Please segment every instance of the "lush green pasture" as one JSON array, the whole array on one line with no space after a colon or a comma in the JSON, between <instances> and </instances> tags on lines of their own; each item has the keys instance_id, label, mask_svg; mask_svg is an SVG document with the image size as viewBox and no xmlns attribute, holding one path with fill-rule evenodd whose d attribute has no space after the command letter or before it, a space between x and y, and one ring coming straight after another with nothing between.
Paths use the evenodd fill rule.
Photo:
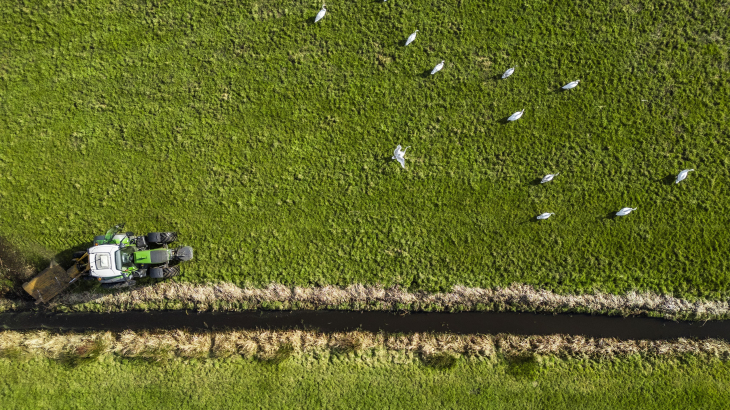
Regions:
<instances>
[{"instance_id":1,"label":"lush green pasture","mask_svg":"<svg viewBox=\"0 0 730 410\"><path fill-rule=\"evenodd\" d=\"M37 263L81 244L120 220L133 231L178 230L182 241L195 247L197 260L184 268L183 280L266 284L273 281L301 285L366 283L400 284L414 289L443 290L455 284L487 287L521 281L561 291L622 291L637 289L716 297L730 295L730 267L727 261L730 160L728 132L730 83L728 1L407 1L332 1L322 23L311 24L322 3L284 1L222 1L9 0L0 9L0 234L18 243ZM317 400L273 370L251 379L263 384L286 380L281 399ZM124 383L151 383L146 398L162 397L172 376L129 378ZM455 386L424 390L422 395L447 400L480 400L483 396L455 395ZM409 146L406 170L390 159L395 145ZM671 184L671 178L684 168L696 169L683 184ZM432 382L443 376L406 368L397 369ZM624 206L639 207L635 213L615 220L607 216ZM577 78L582 81L575 90L559 93L558 87ZM523 119L506 125L504 118L525 107ZM434 77L423 74L443 59L447 66ZM552 184L534 184L537 178L560 171ZM421 30L414 44L405 48L402 43L415 28ZM530 221L541 212L556 212L549 221ZM496 77L513 65L516 73L504 82ZM49 386L64 395L70 384ZM136 389L117 392L134 400Z\"/></svg>"},{"instance_id":2,"label":"lush green pasture","mask_svg":"<svg viewBox=\"0 0 730 410\"><path fill-rule=\"evenodd\" d=\"M108 359L104 362L69 368L52 361L35 361L23 363L0 359L0 396L4 409L87 409L172 408L176 409L249 408L347 408L465 408L520 409L572 408L581 409L725 409L730 398L730 366L721 362L652 362L630 359L604 363L573 361L556 361L551 364L507 364L503 362L465 362L448 371L435 370L409 360L402 364L367 364L337 359L330 363L299 359L274 366L244 360L197 362L186 363L178 361L157 365Z\"/></svg>"}]
</instances>

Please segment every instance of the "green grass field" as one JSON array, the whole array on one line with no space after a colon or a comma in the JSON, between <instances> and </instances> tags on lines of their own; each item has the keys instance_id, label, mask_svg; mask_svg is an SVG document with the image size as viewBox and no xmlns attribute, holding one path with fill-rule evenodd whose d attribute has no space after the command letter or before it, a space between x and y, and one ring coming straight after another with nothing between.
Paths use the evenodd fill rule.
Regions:
<instances>
[{"instance_id":1,"label":"green grass field","mask_svg":"<svg viewBox=\"0 0 730 410\"><path fill-rule=\"evenodd\" d=\"M25 363L0 359L0 398L5 409L138 408L168 409L261 408L277 409L308 408L348 409L359 408L411 408L568 409L725 409L730 398L730 366L722 361L654 361L628 359L606 362L548 360L544 364L464 361L451 370L435 370L410 359L401 364L333 359L328 362L302 358L288 361L276 366L243 360L195 361L188 363L173 361L158 365L107 358L104 362L69 368L49 360L37 360Z\"/></svg>"},{"instance_id":2,"label":"green grass field","mask_svg":"<svg viewBox=\"0 0 730 410\"><path fill-rule=\"evenodd\" d=\"M260 285L272 282L301 285L366 283L399 284L412 289L444 290L455 284L485 287L521 282L563 292L650 290L684 296L730 296L730 268L727 261L730 160L728 137L730 83L728 1L637 1L523 2L399 1L328 2L329 14L318 24L311 24L321 2L52 0L7 3L0 11L0 235L14 241L38 264L82 244L120 220L132 231L178 230L183 243L195 246L197 260L184 268L182 280ZM395 145L409 146L406 170L390 159ZM607 216L624 206L639 207L632 215L614 220ZM697 170L676 186L671 179L684 167ZM503 119L524 107L527 111L517 123L504 124ZM560 171L554 182L536 186L536 178ZM447 66L435 76L423 75L443 58ZM577 89L559 93L558 86L580 78ZM530 221L541 212L556 212L549 221ZM504 82L496 77L513 65L516 73ZM402 43L417 28L419 37L407 48ZM165 377L153 382L165 387Z\"/></svg>"}]
</instances>

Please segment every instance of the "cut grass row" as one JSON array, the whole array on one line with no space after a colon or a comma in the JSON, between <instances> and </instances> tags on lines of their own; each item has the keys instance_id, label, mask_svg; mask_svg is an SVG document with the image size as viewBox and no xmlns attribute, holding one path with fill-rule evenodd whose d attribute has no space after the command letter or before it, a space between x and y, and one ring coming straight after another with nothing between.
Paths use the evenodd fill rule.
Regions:
<instances>
[{"instance_id":1,"label":"cut grass row","mask_svg":"<svg viewBox=\"0 0 730 410\"><path fill-rule=\"evenodd\" d=\"M172 361L157 364L108 358L98 362L72 367L48 360L23 361L0 359L0 398L7 409L68 408L154 408L158 409L229 408L449 408L532 409L555 408L606 409L631 408L654 409L724 409L730 396L730 365L718 360L703 361L692 358L665 360L643 360L637 357L614 361L562 360L546 358L539 361L461 361L453 369L446 371L429 368L414 360L398 355L371 362L335 356L328 361L307 357L292 358L276 366L241 359Z\"/></svg>"},{"instance_id":2,"label":"cut grass row","mask_svg":"<svg viewBox=\"0 0 730 410\"><path fill-rule=\"evenodd\" d=\"M342 332L323 332L307 330L222 330L199 332L178 329L174 330L106 332L56 333L46 331L0 332L0 357L17 359L48 358L73 364L92 362L104 356L158 362L176 359L197 359L241 357L266 362L281 362L293 356L314 356L327 361L326 356L352 355L366 361L386 357L393 354L405 354L422 358L428 364L430 359L453 364L462 359L496 359L502 357L524 360L548 356L600 360L623 359L638 356L648 359L666 360L692 356L705 360L730 358L730 343L721 339L624 340L613 338L595 338L554 334L543 336L433 333L429 332L394 333L358 331Z\"/></svg>"},{"instance_id":3,"label":"cut grass row","mask_svg":"<svg viewBox=\"0 0 730 410\"><path fill-rule=\"evenodd\" d=\"M563 292L648 290L680 296L721 298L730 295L730 270L725 257L730 149L727 138L729 84L727 2L699 1L688 3L639 1L609 3L593 0L567 4L541 1L518 4L511 2L334 2L326 19L314 26L308 22L321 5L285 1L127 2L91 0L70 3L58 1L2 7L0 20L0 234L13 240L39 264L82 244L122 219L136 232L175 230L196 250L197 260L184 268L183 281L232 283L260 286L274 282L295 285L378 283L428 291L449 290L454 284L486 288L520 282ZM396 144L410 145L406 170L388 160ZM672 185L667 178L688 167L697 169L684 184ZM605 217L625 205L640 208L621 221ZM521 108L528 108L522 120L505 126L500 120ZM553 90L576 77L583 80L578 88L564 94ZM560 177L545 186L531 184L537 177L559 171ZM448 65L429 79L420 75L443 58ZM511 65L519 68L506 82L494 79ZM401 42L418 27L419 39L406 49ZM546 223L529 223L536 214L556 212Z\"/></svg>"},{"instance_id":4,"label":"cut grass row","mask_svg":"<svg viewBox=\"0 0 730 410\"><path fill-rule=\"evenodd\" d=\"M207 311L284 310L328 310L449 312L480 311L607 314L620 316L641 315L679 320L724 320L730 318L730 306L727 301L690 300L649 293L629 293L620 295L600 293L582 294L558 294L528 286L513 286L497 289L470 288L455 286L452 292L442 293L409 292L403 289L356 285L343 288L333 286L321 287L289 287L281 285L271 285L264 288L241 288L229 283L201 285L164 282L122 291L108 291L68 292L42 307L45 312L94 312L103 313L133 311L176 310ZM0 297L0 311L27 311L39 308L31 302Z\"/></svg>"}]
</instances>

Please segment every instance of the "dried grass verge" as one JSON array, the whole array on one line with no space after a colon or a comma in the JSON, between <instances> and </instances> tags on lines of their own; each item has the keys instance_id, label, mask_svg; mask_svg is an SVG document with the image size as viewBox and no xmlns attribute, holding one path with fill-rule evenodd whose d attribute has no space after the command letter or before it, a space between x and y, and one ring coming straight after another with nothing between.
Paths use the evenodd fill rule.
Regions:
<instances>
[{"instance_id":1,"label":"dried grass verge","mask_svg":"<svg viewBox=\"0 0 730 410\"><path fill-rule=\"evenodd\" d=\"M106 311L181 309L228 311L260 309L317 309L372 310L449 311L515 311L559 313L566 312L623 315L646 315L681 320L705 320L730 318L730 306L727 300L700 300L694 301L646 292L631 292L621 295L600 293L584 294L560 294L517 283L505 288L486 289L455 286L452 291L443 293L409 292L398 287L386 288L376 285L369 286L356 284L345 287L330 286L318 287L292 287L276 284L263 288L244 288L228 283L201 285L164 282L149 286L111 293L82 292L62 294L49 305L49 309L57 311ZM19 310L30 304L0 299L0 311Z\"/></svg>"},{"instance_id":2,"label":"dried grass verge","mask_svg":"<svg viewBox=\"0 0 730 410\"><path fill-rule=\"evenodd\" d=\"M454 335L450 334L420 333L400 335L364 332L325 333L309 331L265 331L190 332L176 331L134 332L55 333L44 331L22 332L8 331L0 332L0 357L12 359L43 357L55 359L74 366L93 361L104 355L110 355L156 362L175 358L190 359L221 358L241 356L272 364L279 364L295 355L314 353L320 357L324 353L357 357L372 357L373 352L398 352L419 355L426 365L441 369L452 368L462 356L523 358L538 355L607 359L637 355L652 357L673 357L683 355L694 355L718 358L725 360L730 359L730 344L724 341L711 339L701 340L681 339L670 341L624 341L608 338L590 338L575 336Z\"/></svg>"}]
</instances>

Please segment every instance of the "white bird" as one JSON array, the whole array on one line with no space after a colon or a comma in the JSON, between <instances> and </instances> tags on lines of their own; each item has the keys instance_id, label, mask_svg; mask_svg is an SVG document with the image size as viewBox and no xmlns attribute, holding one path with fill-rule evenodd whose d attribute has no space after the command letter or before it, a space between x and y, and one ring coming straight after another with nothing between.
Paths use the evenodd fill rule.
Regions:
<instances>
[{"instance_id":1,"label":"white bird","mask_svg":"<svg viewBox=\"0 0 730 410\"><path fill-rule=\"evenodd\" d=\"M579 84L580 80L576 80L574 81L569 83L561 87L562 89L566 90L574 88Z\"/></svg>"},{"instance_id":2,"label":"white bird","mask_svg":"<svg viewBox=\"0 0 730 410\"><path fill-rule=\"evenodd\" d=\"M694 169L684 169L686 170L682 170L677 176L675 182L675 184L678 183L683 180L687 177L689 172L694 171Z\"/></svg>"},{"instance_id":3,"label":"white bird","mask_svg":"<svg viewBox=\"0 0 730 410\"><path fill-rule=\"evenodd\" d=\"M406 41L405 46L407 46L414 41L416 37L419 30L417 30L409 36Z\"/></svg>"},{"instance_id":4,"label":"white bird","mask_svg":"<svg viewBox=\"0 0 730 410\"><path fill-rule=\"evenodd\" d=\"M554 177L555 177L559 175L559 173L555 173L557 174L549 174L543 177L541 181L541 183L546 183L552 181Z\"/></svg>"},{"instance_id":5,"label":"white bird","mask_svg":"<svg viewBox=\"0 0 730 410\"><path fill-rule=\"evenodd\" d=\"M629 214L633 211L637 209L638 208L631 208L625 207L621 209L616 213L616 216L624 216Z\"/></svg>"},{"instance_id":6,"label":"white bird","mask_svg":"<svg viewBox=\"0 0 730 410\"><path fill-rule=\"evenodd\" d=\"M327 10L325 6L324 3L322 8L317 14L314 21L316 23L322 19L325 15Z\"/></svg>"},{"instance_id":7,"label":"white bird","mask_svg":"<svg viewBox=\"0 0 730 410\"><path fill-rule=\"evenodd\" d=\"M442 69L444 65L444 61L442 60L439 64L435 66L433 70L431 71L431 75L433 75L438 72Z\"/></svg>"},{"instance_id":8,"label":"white bird","mask_svg":"<svg viewBox=\"0 0 730 410\"><path fill-rule=\"evenodd\" d=\"M514 67L512 68L510 68L504 72L501 78L504 79L510 76L514 73L515 69Z\"/></svg>"},{"instance_id":9,"label":"white bird","mask_svg":"<svg viewBox=\"0 0 730 410\"><path fill-rule=\"evenodd\" d=\"M395 148L394 152L394 156L391 158L397 160L404 169L405 167L405 160L404 156L406 152L406 150L411 147L409 146L404 149L401 148L401 145L399 145Z\"/></svg>"},{"instance_id":10,"label":"white bird","mask_svg":"<svg viewBox=\"0 0 730 410\"><path fill-rule=\"evenodd\" d=\"M537 216L536 219L540 220L544 220L549 218L550 216L554 214L555 213L544 213Z\"/></svg>"},{"instance_id":11,"label":"white bird","mask_svg":"<svg viewBox=\"0 0 730 410\"><path fill-rule=\"evenodd\" d=\"M522 111L515 112L515 113L508 117L507 121L515 121L521 118L525 110L524 108Z\"/></svg>"}]
</instances>

